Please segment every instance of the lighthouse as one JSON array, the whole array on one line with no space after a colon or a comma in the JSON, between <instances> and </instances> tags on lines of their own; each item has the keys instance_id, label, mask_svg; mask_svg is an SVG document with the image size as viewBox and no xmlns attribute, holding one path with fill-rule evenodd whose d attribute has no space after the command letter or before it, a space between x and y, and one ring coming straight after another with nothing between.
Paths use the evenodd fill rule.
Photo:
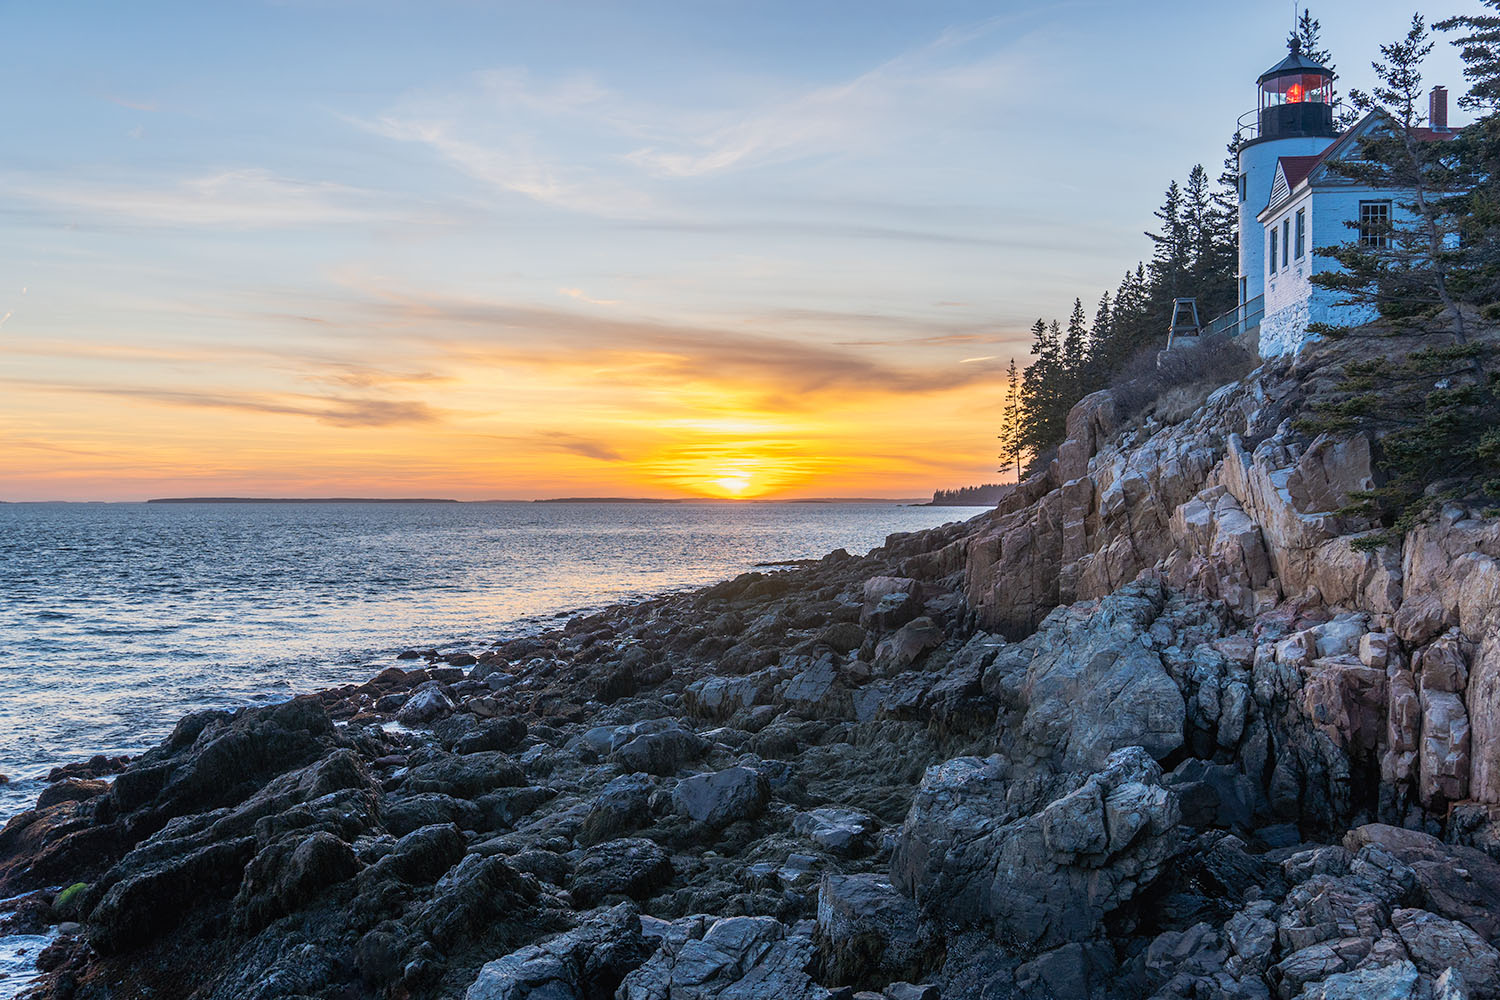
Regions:
<instances>
[{"instance_id":1,"label":"lighthouse","mask_svg":"<svg viewBox=\"0 0 1500 1000\"><path fill-rule=\"evenodd\" d=\"M1265 292L1267 237L1258 216L1269 202L1280 158L1315 156L1327 150L1335 137L1333 72L1302 54L1298 40L1292 39L1288 56L1258 77L1258 106L1253 115L1249 138L1241 142L1238 151L1239 289L1240 316L1258 312Z\"/></svg>"}]
</instances>

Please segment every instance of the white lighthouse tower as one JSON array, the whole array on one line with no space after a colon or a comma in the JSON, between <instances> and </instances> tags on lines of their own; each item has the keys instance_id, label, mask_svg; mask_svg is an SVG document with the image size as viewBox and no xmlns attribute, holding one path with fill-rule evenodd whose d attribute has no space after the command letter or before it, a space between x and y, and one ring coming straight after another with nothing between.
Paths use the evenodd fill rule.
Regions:
<instances>
[{"instance_id":1,"label":"white lighthouse tower","mask_svg":"<svg viewBox=\"0 0 1500 1000\"><path fill-rule=\"evenodd\" d=\"M1325 152L1336 137L1333 113L1334 96L1332 71L1301 54L1299 41L1293 39L1288 56L1258 78L1259 100L1250 137L1242 143L1238 151L1239 213L1239 314L1244 325L1254 325L1263 300L1266 278L1266 236L1258 215L1267 207L1280 158L1284 157L1313 156Z\"/></svg>"}]
</instances>

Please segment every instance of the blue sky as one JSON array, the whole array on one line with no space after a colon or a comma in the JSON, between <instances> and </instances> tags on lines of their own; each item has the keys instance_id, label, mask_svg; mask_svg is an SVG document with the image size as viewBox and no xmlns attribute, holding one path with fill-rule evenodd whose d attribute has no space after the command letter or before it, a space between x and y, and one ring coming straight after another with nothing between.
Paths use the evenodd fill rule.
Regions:
<instances>
[{"instance_id":1,"label":"blue sky","mask_svg":"<svg viewBox=\"0 0 1500 1000\"><path fill-rule=\"evenodd\" d=\"M690 489L662 455L665 438L645 443L654 414L688 425L719 396L744 387L757 428L711 462L773 446L799 454L796 475L765 475L768 488L868 492L884 459L898 493L992 477L991 426L1004 361L1026 358L1024 329L1037 315L1064 316L1075 294L1091 303L1149 248L1142 234L1168 180L1202 161L1216 173L1236 117L1254 104L1254 77L1281 57L1292 5L1208 3L329 3L13 3L5 6L0 122L7 140L0 168L0 344L11 403L0 409L0 450L16 469L0 496L134 496L173 486L355 488L385 467L409 482L458 482L478 495L530 495L607 479L650 492ZM1366 85L1377 45L1402 33L1411 9L1403 4L1340 2L1314 7L1346 86ZM880 421L847 408L857 394L870 413L922 412L927 435L857 441L826 429ZM479 472L461 457L500 428L510 443ZM1454 54L1440 44L1427 79L1463 89ZM378 436L400 428L413 438L383 455ZM247 451L245 434L284 443L266 453ZM423 433L449 461L417 460ZM667 390L697 375L696 402Z\"/></svg>"}]
</instances>

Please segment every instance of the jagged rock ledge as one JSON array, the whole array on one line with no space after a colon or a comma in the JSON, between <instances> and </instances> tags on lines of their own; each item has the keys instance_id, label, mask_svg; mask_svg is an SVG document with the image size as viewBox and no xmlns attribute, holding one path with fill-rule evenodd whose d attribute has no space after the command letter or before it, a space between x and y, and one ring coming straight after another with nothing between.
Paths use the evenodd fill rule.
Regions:
<instances>
[{"instance_id":1,"label":"jagged rock ledge","mask_svg":"<svg viewBox=\"0 0 1500 1000\"><path fill-rule=\"evenodd\" d=\"M1291 421L1339 350L1332 346L1213 393L1187 421L1117 426L1111 399L1097 394L1075 407L1058 460L980 519L897 537L862 559L837 552L817 563L577 618L554 633L384 671L368 682L262 709L190 715L163 744L128 765L102 760L70 770L0 833L0 925L16 931L65 922L41 960L40 997L465 997L471 1000L931 997L1489 998L1500 986L1500 526L1455 506L1396 546L1365 554L1349 543L1368 527L1337 515L1348 492L1373 482L1369 441L1299 438Z\"/></svg>"}]
</instances>

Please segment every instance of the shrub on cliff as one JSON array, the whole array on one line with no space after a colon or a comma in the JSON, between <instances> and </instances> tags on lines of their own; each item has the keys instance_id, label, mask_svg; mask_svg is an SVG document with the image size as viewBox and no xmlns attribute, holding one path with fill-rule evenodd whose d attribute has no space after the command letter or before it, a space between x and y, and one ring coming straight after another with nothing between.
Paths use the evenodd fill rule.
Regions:
<instances>
[{"instance_id":1,"label":"shrub on cliff","mask_svg":"<svg viewBox=\"0 0 1500 1000\"><path fill-rule=\"evenodd\" d=\"M1309 403L1311 415L1298 423L1300 428L1311 433L1368 433L1375 442L1378 468L1386 480L1374 489L1355 493L1342 513L1375 519L1385 530L1358 540L1355 547L1371 549L1395 540L1449 500L1500 501L1500 356L1492 342L1475 341L1421 347L1401 356L1379 356L1347 363L1332 394Z\"/></svg>"},{"instance_id":2,"label":"shrub on cliff","mask_svg":"<svg viewBox=\"0 0 1500 1000\"><path fill-rule=\"evenodd\" d=\"M1118 418L1123 421L1142 414L1154 407L1160 411L1170 403L1171 413L1158 413L1164 420L1174 421L1197 407L1209 391L1247 375L1255 367L1255 354L1230 337L1203 337L1198 341L1163 352L1152 346L1141 350L1122 369L1109 387L1115 397Z\"/></svg>"}]
</instances>

